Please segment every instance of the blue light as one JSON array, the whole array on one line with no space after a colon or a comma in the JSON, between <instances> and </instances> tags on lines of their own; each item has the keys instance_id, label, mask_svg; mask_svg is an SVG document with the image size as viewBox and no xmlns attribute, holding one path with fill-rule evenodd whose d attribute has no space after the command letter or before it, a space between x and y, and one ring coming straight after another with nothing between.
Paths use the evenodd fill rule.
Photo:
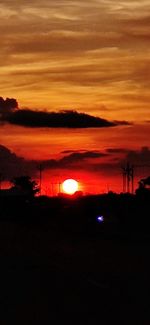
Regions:
<instances>
[{"instance_id":1,"label":"blue light","mask_svg":"<svg viewBox=\"0 0 150 325\"><path fill-rule=\"evenodd\" d=\"M101 223L102 222L104 221L104 217L102 216L98 216L97 219L97 221Z\"/></svg>"}]
</instances>

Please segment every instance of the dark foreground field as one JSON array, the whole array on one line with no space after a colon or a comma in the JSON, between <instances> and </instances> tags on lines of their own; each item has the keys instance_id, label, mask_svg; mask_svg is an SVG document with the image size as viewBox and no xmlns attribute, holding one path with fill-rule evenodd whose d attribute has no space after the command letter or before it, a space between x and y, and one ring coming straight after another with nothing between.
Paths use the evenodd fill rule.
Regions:
<instances>
[{"instance_id":1,"label":"dark foreground field","mask_svg":"<svg viewBox=\"0 0 150 325\"><path fill-rule=\"evenodd\" d=\"M1 275L0 280L0 302L1 306L0 319L0 325L7 324L18 323L22 325L35 324L122 324L150 324L150 241L148 237L138 238L138 236L117 236L105 233L91 233L87 234L79 231L69 231L69 229L63 229L59 226L50 224L48 221L43 224L28 224L16 222L0 222L0 257L1 265L0 271Z\"/></svg>"}]
</instances>

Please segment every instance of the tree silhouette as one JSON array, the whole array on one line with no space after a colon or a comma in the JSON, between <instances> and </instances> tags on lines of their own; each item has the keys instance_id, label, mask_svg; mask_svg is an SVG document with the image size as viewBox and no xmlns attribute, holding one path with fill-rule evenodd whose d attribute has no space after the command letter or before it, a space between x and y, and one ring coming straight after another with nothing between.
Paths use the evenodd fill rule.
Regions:
<instances>
[{"instance_id":1,"label":"tree silhouette","mask_svg":"<svg viewBox=\"0 0 150 325\"><path fill-rule=\"evenodd\" d=\"M39 188L37 183L28 176L19 176L21 177L16 177L12 180L13 188L13 189L17 190L30 197L34 197L36 193L37 194L39 192Z\"/></svg>"}]
</instances>

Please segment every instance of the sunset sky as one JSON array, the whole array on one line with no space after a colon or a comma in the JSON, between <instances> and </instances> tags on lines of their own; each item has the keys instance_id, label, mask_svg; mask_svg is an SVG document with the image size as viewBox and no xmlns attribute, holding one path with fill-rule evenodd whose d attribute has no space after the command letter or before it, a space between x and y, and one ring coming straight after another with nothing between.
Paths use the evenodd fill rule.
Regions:
<instances>
[{"instance_id":1,"label":"sunset sky","mask_svg":"<svg viewBox=\"0 0 150 325\"><path fill-rule=\"evenodd\" d=\"M43 193L56 194L58 190L57 186L66 178L76 178L80 183L80 189L87 193L98 193L110 190L122 192L122 182L121 167L128 161L135 165L135 189L139 179L150 175L150 37L150 0L144 0L90 0L54 0L32 0L28 2L24 0L15 1L6 0L0 2L0 37L1 41L0 62L0 169L3 181L8 181L17 175L30 174L38 180L39 173L37 166L41 163L43 167L43 181L42 185Z\"/></svg>"}]
</instances>

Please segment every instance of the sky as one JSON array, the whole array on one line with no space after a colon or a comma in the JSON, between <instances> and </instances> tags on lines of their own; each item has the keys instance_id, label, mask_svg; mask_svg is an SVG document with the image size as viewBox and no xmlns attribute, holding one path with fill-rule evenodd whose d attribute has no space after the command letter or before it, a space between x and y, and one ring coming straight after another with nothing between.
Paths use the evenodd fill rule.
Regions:
<instances>
[{"instance_id":1,"label":"sky","mask_svg":"<svg viewBox=\"0 0 150 325\"><path fill-rule=\"evenodd\" d=\"M150 131L150 41L150 0L128 0L124 1L106 0L79 1L75 0L31 0L29 4L26 0L15 1L6 0L0 2L0 36L1 42L0 65L0 168L3 182L9 181L15 176L28 173L39 181L38 165L42 164L42 186L43 194L57 194L58 186L65 178L76 178L79 182L81 190L85 193L97 193L112 190L118 192L122 191L122 167L128 161L135 166L135 188L139 179L150 175L150 145L149 141Z\"/></svg>"}]
</instances>

